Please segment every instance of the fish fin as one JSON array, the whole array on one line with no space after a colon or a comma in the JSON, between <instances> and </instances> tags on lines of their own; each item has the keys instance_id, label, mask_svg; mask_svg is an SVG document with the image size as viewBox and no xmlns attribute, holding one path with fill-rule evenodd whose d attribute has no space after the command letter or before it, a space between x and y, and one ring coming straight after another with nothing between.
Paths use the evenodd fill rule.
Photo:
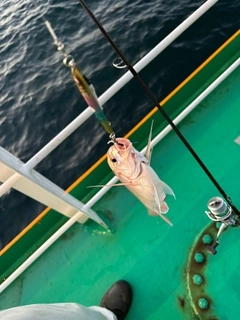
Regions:
<instances>
[{"instance_id":1,"label":"fish fin","mask_svg":"<svg viewBox=\"0 0 240 320\"><path fill-rule=\"evenodd\" d=\"M167 218L164 216L162 215L166 213L167 213L169 209L166 202L164 201L160 203L157 192L156 187L154 187L155 193L155 198L160 212L158 214L161 218L171 226L173 225L171 221ZM152 213L152 210L151 211Z\"/></svg>"},{"instance_id":2,"label":"fish fin","mask_svg":"<svg viewBox=\"0 0 240 320\"><path fill-rule=\"evenodd\" d=\"M148 139L148 143L146 152L145 156L148 160L150 165L152 150L150 144L151 146L152 132L153 124L154 120L152 120L150 131Z\"/></svg>"},{"instance_id":3,"label":"fish fin","mask_svg":"<svg viewBox=\"0 0 240 320\"><path fill-rule=\"evenodd\" d=\"M160 211L161 213L161 207L158 195L156 187L154 185L155 199L155 200Z\"/></svg>"},{"instance_id":4,"label":"fish fin","mask_svg":"<svg viewBox=\"0 0 240 320\"><path fill-rule=\"evenodd\" d=\"M151 216L157 216L160 215L156 212L152 210L148 209L148 214Z\"/></svg>"},{"instance_id":5,"label":"fish fin","mask_svg":"<svg viewBox=\"0 0 240 320\"><path fill-rule=\"evenodd\" d=\"M173 196L174 198L175 200L176 198L176 197L173 191L167 184L162 181L161 182L161 186L165 194L168 194Z\"/></svg>"},{"instance_id":6,"label":"fish fin","mask_svg":"<svg viewBox=\"0 0 240 320\"><path fill-rule=\"evenodd\" d=\"M166 222L171 226L173 225L171 221L163 215L160 213L158 213L154 211L149 209L148 212L149 215L152 216L159 216Z\"/></svg>"},{"instance_id":7,"label":"fish fin","mask_svg":"<svg viewBox=\"0 0 240 320\"><path fill-rule=\"evenodd\" d=\"M159 216L166 222L171 226L173 226L172 222L166 217L160 213L159 212Z\"/></svg>"},{"instance_id":8,"label":"fish fin","mask_svg":"<svg viewBox=\"0 0 240 320\"><path fill-rule=\"evenodd\" d=\"M136 184L129 182L125 183L113 184L97 185L88 186L85 188L90 188L99 187L99 188L103 187L107 186L105 187L109 187L118 186L116 187L121 186L126 186L130 185L132 186L136 186Z\"/></svg>"},{"instance_id":9,"label":"fish fin","mask_svg":"<svg viewBox=\"0 0 240 320\"><path fill-rule=\"evenodd\" d=\"M158 213L152 210L148 209L148 214L151 216L159 216L166 222L171 226L173 225L171 221L166 217L162 214L160 213Z\"/></svg>"}]
</instances>

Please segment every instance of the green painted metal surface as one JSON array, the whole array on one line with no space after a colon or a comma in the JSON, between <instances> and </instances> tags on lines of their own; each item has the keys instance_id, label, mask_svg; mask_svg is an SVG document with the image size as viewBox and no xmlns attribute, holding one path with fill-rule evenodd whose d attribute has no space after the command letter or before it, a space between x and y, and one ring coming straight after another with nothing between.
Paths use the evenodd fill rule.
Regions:
<instances>
[{"instance_id":1,"label":"green painted metal surface","mask_svg":"<svg viewBox=\"0 0 240 320\"><path fill-rule=\"evenodd\" d=\"M170 210L167 215L173 223L173 227L168 226L160 217L150 217L142 204L125 188L113 188L94 206L95 210L105 215L116 229L115 233L108 232L93 222L83 225L76 224L8 288L0 295L0 309L33 303L78 302L87 305L98 305L102 295L112 283L119 279L124 279L132 283L134 295L133 304L126 319L169 320L183 320L203 319L234 320L239 318L238 303L240 296L238 285L240 280L239 265L239 245L237 240L240 235L239 228L229 229L224 233L216 256L209 256L205 249L206 245L202 239L206 233L215 239L217 231L215 225L210 222L205 213L207 201L214 196L219 195L216 189L188 151L174 133L170 132L154 149L152 157L152 166L158 173L161 179L170 185L176 194L176 201L170 196L167 200ZM238 68L178 126L181 131L236 205L240 209L240 172L239 168L240 158L240 146L233 141L240 135L239 118L240 94L239 96L240 69ZM192 277L196 274L200 275L203 280L201 284L194 284ZM204 256L203 262L197 263L193 258L197 252ZM148 136L149 122L145 127L145 135ZM201 310L199 304L207 308Z\"/></svg>"}]
</instances>

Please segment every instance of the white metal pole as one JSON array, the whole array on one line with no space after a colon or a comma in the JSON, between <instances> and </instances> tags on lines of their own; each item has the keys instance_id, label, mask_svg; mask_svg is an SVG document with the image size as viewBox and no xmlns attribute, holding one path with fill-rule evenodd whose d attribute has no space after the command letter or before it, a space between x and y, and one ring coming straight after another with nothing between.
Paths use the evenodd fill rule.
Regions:
<instances>
[{"instance_id":1,"label":"white metal pole","mask_svg":"<svg viewBox=\"0 0 240 320\"><path fill-rule=\"evenodd\" d=\"M22 176L18 173L16 171L13 175L0 186L0 197L8 191Z\"/></svg>"},{"instance_id":2,"label":"white metal pole","mask_svg":"<svg viewBox=\"0 0 240 320\"><path fill-rule=\"evenodd\" d=\"M29 266L43 253L66 231L79 219L80 213L77 213L67 222L52 236L33 254L0 285L0 293L5 289ZM173 121L176 125L187 116L201 101L205 98L229 75L238 67L240 66L240 58L234 63L220 76L207 88L177 117ZM108 191L110 187L104 187L84 206L86 210L92 206ZM163 139L166 135L172 128L169 124L165 129L160 132L152 141L151 146L154 147L159 141ZM115 183L118 181L118 177L113 177L107 184ZM146 147L140 152L145 153Z\"/></svg>"}]
</instances>

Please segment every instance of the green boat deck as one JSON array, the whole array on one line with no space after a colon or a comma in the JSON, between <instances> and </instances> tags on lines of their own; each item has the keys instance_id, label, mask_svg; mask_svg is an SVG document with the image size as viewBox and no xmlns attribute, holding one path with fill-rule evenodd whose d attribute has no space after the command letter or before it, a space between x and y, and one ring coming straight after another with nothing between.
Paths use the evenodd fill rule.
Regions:
<instances>
[{"instance_id":1,"label":"green boat deck","mask_svg":"<svg viewBox=\"0 0 240 320\"><path fill-rule=\"evenodd\" d=\"M94 205L93 209L103 214L111 223L116 232L108 231L89 220L85 225L75 224L15 281L0 295L0 309L21 305L37 303L77 302L87 306L98 305L103 294L116 280L125 279L131 283L134 295L132 306L126 320L161 320L180 320L206 319L233 320L239 317L238 305L240 297L239 285L240 281L240 242L237 241L240 234L239 228L228 228L221 237L217 255L211 256L206 252L201 235L207 233L216 238L217 229L204 212L207 208L207 201L214 196L221 196L215 187L175 133L171 131L153 150L151 164L162 180L172 188L176 196L176 201L170 195L166 199L170 209L167 216L173 223L172 228L159 217L150 217L143 205L124 187L111 188L103 198ZM240 209L240 145L234 141L240 134L240 97L239 93L240 71L239 67L233 73L192 111L178 126L180 130L236 206ZM197 306L198 300L203 297L209 301L209 307L203 310ZM193 256L200 251L206 259L200 264L194 261ZM202 275L203 281L201 285L193 284L192 277L196 274ZM159 128L155 123L154 136L159 132ZM145 129L146 139L149 132Z\"/></svg>"}]
</instances>

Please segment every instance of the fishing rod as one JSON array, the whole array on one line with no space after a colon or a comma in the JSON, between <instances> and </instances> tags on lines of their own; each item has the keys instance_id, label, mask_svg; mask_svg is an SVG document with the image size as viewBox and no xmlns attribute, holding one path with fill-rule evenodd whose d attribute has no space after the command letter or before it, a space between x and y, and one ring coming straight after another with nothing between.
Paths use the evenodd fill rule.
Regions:
<instances>
[{"instance_id":1,"label":"fishing rod","mask_svg":"<svg viewBox=\"0 0 240 320\"><path fill-rule=\"evenodd\" d=\"M205 165L191 146L164 110L158 101L147 86L133 67L128 61L120 50L116 45L104 28L97 19L93 13L88 7L83 0L79 0L80 3L85 10L89 15L105 37L122 60L126 66L133 75L156 106L163 116L167 121L186 147L190 152L201 167L218 190L225 199L236 214L240 215L238 210L232 202L230 198L224 191Z\"/></svg>"},{"instance_id":2,"label":"fishing rod","mask_svg":"<svg viewBox=\"0 0 240 320\"><path fill-rule=\"evenodd\" d=\"M100 122L104 128L109 134L110 140L115 143L119 144L116 139L116 136L111 126L111 123L107 119L103 111L102 107L99 103L97 95L94 87L86 76L84 75L76 64L72 55L67 54L64 44L58 39L49 21L43 17L41 17L45 25L52 37L56 46L58 51L61 51L64 57L63 63L71 69L71 73L74 81L79 91L88 105L94 112L95 116ZM34 6L38 9L36 4L33 1Z\"/></svg>"}]
</instances>

